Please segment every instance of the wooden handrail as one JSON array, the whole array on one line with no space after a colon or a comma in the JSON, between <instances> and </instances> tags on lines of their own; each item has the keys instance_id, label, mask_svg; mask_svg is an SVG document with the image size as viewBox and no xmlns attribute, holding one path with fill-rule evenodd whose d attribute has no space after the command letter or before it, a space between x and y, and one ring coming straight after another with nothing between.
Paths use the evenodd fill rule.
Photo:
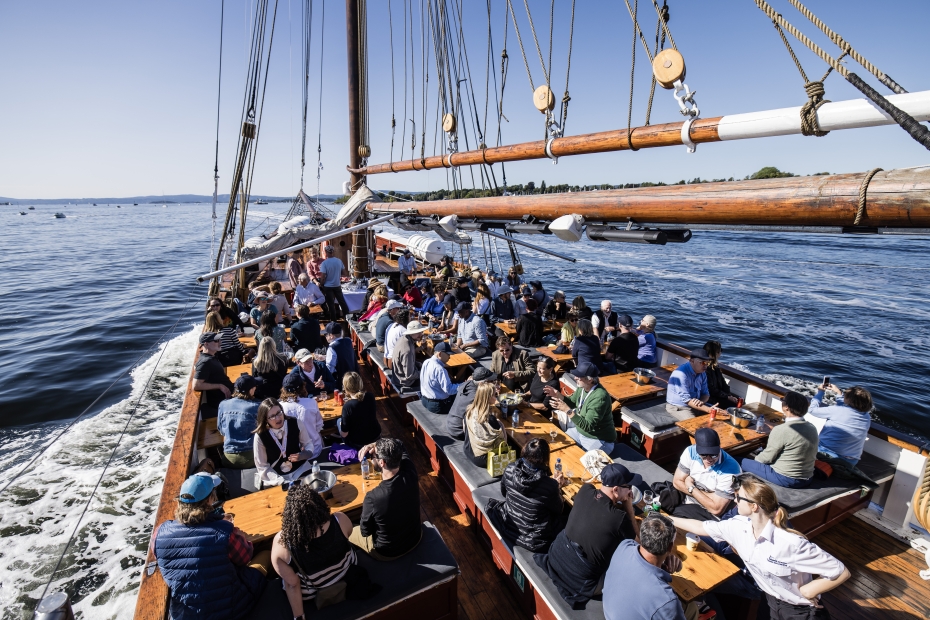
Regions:
<instances>
[{"instance_id":1,"label":"wooden handrail","mask_svg":"<svg viewBox=\"0 0 930 620\"><path fill-rule=\"evenodd\" d=\"M201 393L192 388L194 368L192 368L166 472L160 500L153 527L153 531L165 521L173 518L181 485L188 476L197 440L197 430ZM168 587L158 569L148 576L147 566L156 559L149 550L143 568L140 587L134 615L134 620L165 620L168 616Z\"/></svg>"}]
</instances>

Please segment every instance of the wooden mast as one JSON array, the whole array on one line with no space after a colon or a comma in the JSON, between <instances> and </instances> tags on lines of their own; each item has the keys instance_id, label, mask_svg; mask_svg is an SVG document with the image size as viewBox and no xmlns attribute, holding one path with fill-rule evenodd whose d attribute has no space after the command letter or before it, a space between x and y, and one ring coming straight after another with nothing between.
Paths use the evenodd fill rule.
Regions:
<instances>
[{"instance_id":1,"label":"wooden mast","mask_svg":"<svg viewBox=\"0 0 930 620\"><path fill-rule=\"evenodd\" d=\"M812 226L853 227L859 207L860 192L869 173L849 174L665 186L631 189L415 202L378 203L370 208L377 213L414 211L423 216L457 215L461 222L471 218L516 221L528 214L546 222L567 214L581 214L588 223L611 222L770 226ZM879 172L868 181L864 212L858 227L930 228L930 166Z\"/></svg>"},{"instance_id":2,"label":"wooden mast","mask_svg":"<svg viewBox=\"0 0 930 620\"><path fill-rule=\"evenodd\" d=\"M361 118L360 109L363 104L361 100L360 38L360 28L366 28L367 24L361 23L359 16L359 0L346 0L347 79L348 83L349 141L349 168L357 168L362 164L359 149L361 142ZM351 243L353 263L349 268L354 278L370 277L368 231L351 234ZM349 194L354 193L365 180L364 173L351 172L349 183ZM334 243L339 254L340 246L346 247L346 240L341 240ZM343 261L347 257L342 255Z\"/></svg>"}]
</instances>

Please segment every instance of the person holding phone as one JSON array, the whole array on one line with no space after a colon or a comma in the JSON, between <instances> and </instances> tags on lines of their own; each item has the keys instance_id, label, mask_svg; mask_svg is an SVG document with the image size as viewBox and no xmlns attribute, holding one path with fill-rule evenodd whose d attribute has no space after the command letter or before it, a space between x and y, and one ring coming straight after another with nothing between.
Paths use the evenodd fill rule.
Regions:
<instances>
[{"instance_id":1,"label":"person holding phone","mask_svg":"<svg viewBox=\"0 0 930 620\"><path fill-rule=\"evenodd\" d=\"M817 391L812 399L807 414L827 420L820 432L818 451L828 457L841 459L854 467L860 460L871 423L870 412L873 406L871 394L864 387L854 386L844 390L829 382L829 377L825 377L825 383ZM838 394L834 406L823 406L823 400L826 390Z\"/></svg>"}]
</instances>

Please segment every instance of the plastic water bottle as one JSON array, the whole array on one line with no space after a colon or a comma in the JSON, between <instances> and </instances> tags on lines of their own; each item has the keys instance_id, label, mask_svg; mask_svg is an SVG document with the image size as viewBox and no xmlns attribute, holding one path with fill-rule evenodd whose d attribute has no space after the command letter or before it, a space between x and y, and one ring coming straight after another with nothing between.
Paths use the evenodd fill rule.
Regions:
<instances>
[{"instance_id":1,"label":"plastic water bottle","mask_svg":"<svg viewBox=\"0 0 930 620\"><path fill-rule=\"evenodd\" d=\"M312 474L318 474L320 471L320 467L317 461L314 461L312 467Z\"/></svg>"},{"instance_id":2,"label":"plastic water bottle","mask_svg":"<svg viewBox=\"0 0 930 620\"><path fill-rule=\"evenodd\" d=\"M518 428L520 425L520 420L519 409L515 408L512 415L512 424L513 428Z\"/></svg>"},{"instance_id":3,"label":"plastic water bottle","mask_svg":"<svg viewBox=\"0 0 930 620\"><path fill-rule=\"evenodd\" d=\"M758 415L756 421L756 427L755 429L757 433L765 433L765 419L763 415Z\"/></svg>"},{"instance_id":4,"label":"plastic water bottle","mask_svg":"<svg viewBox=\"0 0 930 620\"><path fill-rule=\"evenodd\" d=\"M360 464L361 466L361 470L362 476L364 480L368 480L370 475L370 467L368 458L362 459Z\"/></svg>"},{"instance_id":5,"label":"plastic water bottle","mask_svg":"<svg viewBox=\"0 0 930 620\"><path fill-rule=\"evenodd\" d=\"M555 470L557 473L561 473L563 468L561 462L561 458L557 458L555 465Z\"/></svg>"}]
</instances>

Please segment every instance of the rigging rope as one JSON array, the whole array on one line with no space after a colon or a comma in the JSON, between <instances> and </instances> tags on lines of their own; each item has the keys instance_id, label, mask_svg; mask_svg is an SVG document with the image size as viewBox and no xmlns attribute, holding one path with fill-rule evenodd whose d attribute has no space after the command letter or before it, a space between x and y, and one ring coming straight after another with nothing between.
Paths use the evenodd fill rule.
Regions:
<instances>
[{"instance_id":1,"label":"rigging rope","mask_svg":"<svg viewBox=\"0 0 930 620\"><path fill-rule=\"evenodd\" d=\"M391 63L392 108L391 129L391 140L390 161L393 165L393 152L396 130L395 101L395 75L394 56L393 33L393 25L391 0L388 0L389 32L390 57ZM406 37L405 40L405 48L404 65L406 71ZM404 116L406 116L406 79L405 82L405 112ZM403 138L401 143L403 145ZM401 152L401 158L403 157Z\"/></svg>"},{"instance_id":2,"label":"rigging rope","mask_svg":"<svg viewBox=\"0 0 930 620\"><path fill-rule=\"evenodd\" d=\"M516 19L515 13L512 4L511 0L507 0L507 4L514 26L515 32L526 70L530 86L531 92L535 92L535 87L522 39Z\"/></svg>"},{"instance_id":3,"label":"rigging rope","mask_svg":"<svg viewBox=\"0 0 930 620\"><path fill-rule=\"evenodd\" d=\"M321 24L320 47L320 75L318 101L318 143L317 152L318 156L317 169L317 185L316 200L319 204L321 172L324 168L321 159L322 110L323 88L323 70L325 25L325 1L321 3Z\"/></svg>"},{"instance_id":4,"label":"rigging rope","mask_svg":"<svg viewBox=\"0 0 930 620\"><path fill-rule=\"evenodd\" d=\"M221 5L220 41L219 56L218 84L217 107L216 139L215 146L214 191L212 200L211 235L210 260L212 261L214 257L216 236L216 219L217 221L216 207L218 199L218 179L219 181L218 166L219 136L222 70L223 31L225 7L225 0L222 0Z\"/></svg>"},{"instance_id":5,"label":"rigging rope","mask_svg":"<svg viewBox=\"0 0 930 620\"><path fill-rule=\"evenodd\" d=\"M662 22L667 23L670 18L667 2L664 2L657 19L656 32L656 43L654 56L664 49L665 41L665 29L661 27ZM652 73L650 90L644 126L649 126L657 81L654 72Z\"/></svg>"},{"instance_id":6,"label":"rigging rope","mask_svg":"<svg viewBox=\"0 0 930 620\"><path fill-rule=\"evenodd\" d=\"M858 193L858 207L853 226L859 226L861 221L866 215L867 189L870 182L877 173L883 170L882 168L874 168L867 173L860 185Z\"/></svg>"},{"instance_id":7,"label":"rigging rope","mask_svg":"<svg viewBox=\"0 0 930 620\"><path fill-rule=\"evenodd\" d=\"M575 0L572 0L569 38L565 87L563 98L562 97L559 125L564 136L568 110L568 106L571 99L569 92L569 81L571 65L571 58L573 46L573 31L575 15Z\"/></svg>"},{"instance_id":8,"label":"rigging rope","mask_svg":"<svg viewBox=\"0 0 930 620\"><path fill-rule=\"evenodd\" d=\"M360 123L360 142L358 155L362 158L361 167L367 166L367 159L371 153L369 137L369 114L368 69L367 20L367 0L356 0L358 8L358 35L359 57L358 63L359 81L359 99L358 103Z\"/></svg>"},{"instance_id":9,"label":"rigging rope","mask_svg":"<svg viewBox=\"0 0 930 620\"><path fill-rule=\"evenodd\" d=\"M305 160L307 129L307 119L309 95L309 87L312 29L312 0L305 0L303 7L303 69L302 120L301 163L300 189L302 192L304 185Z\"/></svg>"},{"instance_id":10,"label":"rigging rope","mask_svg":"<svg viewBox=\"0 0 930 620\"><path fill-rule=\"evenodd\" d=\"M637 20L638 10L638 0L634 0L634 7L631 12L631 16L633 20L633 31L631 53L630 84L628 110L628 123L626 136L629 150L635 151L640 149L633 146L631 125L634 94L634 84L635 72L637 33L639 28Z\"/></svg>"}]
</instances>

